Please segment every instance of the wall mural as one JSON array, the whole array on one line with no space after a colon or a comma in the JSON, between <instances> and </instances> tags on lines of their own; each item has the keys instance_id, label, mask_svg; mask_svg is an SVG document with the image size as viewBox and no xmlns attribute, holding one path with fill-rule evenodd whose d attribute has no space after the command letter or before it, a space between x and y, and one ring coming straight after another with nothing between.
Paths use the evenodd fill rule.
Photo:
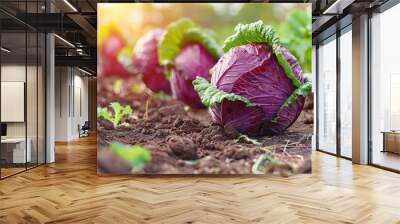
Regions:
<instances>
[{"instance_id":1,"label":"wall mural","mask_svg":"<svg viewBox=\"0 0 400 224\"><path fill-rule=\"evenodd\" d=\"M98 174L105 174L278 174L287 176L295 173L311 173L311 141L313 129L313 102L311 80L311 4L240 3L236 4L212 3L193 4L171 3L104 3L98 5L98 122Z\"/></svg>"}]
</instances>

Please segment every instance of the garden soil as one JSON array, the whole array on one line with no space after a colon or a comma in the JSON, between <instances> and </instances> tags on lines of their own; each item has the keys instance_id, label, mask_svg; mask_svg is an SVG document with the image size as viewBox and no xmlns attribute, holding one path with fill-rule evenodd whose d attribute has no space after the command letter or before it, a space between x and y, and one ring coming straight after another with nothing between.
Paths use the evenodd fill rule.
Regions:
<instances>
[{"instance_id":1,"label":"garden soil","mask_svg":"<svg viewBox=\"0 0 400 224\"><path fill-rule=\"evenodd\" d=\"M213 122L207 109L195 110L189 108L180 102L169 97L144 92L138 93L133 93L131 88L138 80L125 81L124 85L117 91L109 84L115 81L98 78L98 106L105 107L112 102L119 102L123 105L130 105L134 112L122 122L127 123L116 128L109 121L99 118L97 122L98 162L98 172L105 174L179 174L183 175L194 174L273 174L290 175L296 173L311 173L311 138L313 127L313 101L311 97L307 97L305 106L298 120L287 130L282 134L257 138L249 138L240 134L230 127L223 127ZM134 171L125 161L118 157L109 150L109 144L115 142L131 145L140 145L151 151L152 159L141 171Z\"/></svg>"}]
</instances>

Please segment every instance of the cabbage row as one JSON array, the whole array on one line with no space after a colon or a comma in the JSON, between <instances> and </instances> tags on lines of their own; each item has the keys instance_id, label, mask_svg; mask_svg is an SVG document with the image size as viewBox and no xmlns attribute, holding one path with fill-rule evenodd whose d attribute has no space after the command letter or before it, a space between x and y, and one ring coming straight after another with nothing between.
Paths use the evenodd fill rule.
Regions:
<instances>
[{"instance_id":1,"label":"cabbage row","mask_svg":"<svg viewBox=\"0 0 400 224\"><path fill-rule=\"evenodd\" d=\"M131 69L124 69L130 71L133 75L140 74L145 85L154 92L162 92L169 94L193 108L207 107L214 121L223 126L229 126L242 133L252 136L258 136L282 133L295 122L302 110L306 97L311 90L311 83L304 79L300 65L295 57L286 49L282 46L273 28L260 21L248 24L238 24L235 28L233 34L227 38L221 48L207 31L188 19L182 19L167 26L165 30L161 29L151 30L138 40L132 55ZM114 48L120 48L118 44L114 43ZM113 62L109 60L108 64L115 64L115 58Z\"/></svg>"}]
</instances>

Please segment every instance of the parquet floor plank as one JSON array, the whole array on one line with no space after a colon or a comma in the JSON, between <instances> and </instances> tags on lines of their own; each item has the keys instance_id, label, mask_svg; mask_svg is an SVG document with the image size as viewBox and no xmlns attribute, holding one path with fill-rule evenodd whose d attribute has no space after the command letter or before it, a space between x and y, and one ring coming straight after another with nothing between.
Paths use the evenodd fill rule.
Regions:
<instances>
[{"instance_id":1,"label":"parquet floor plank","mask_svg":"<svg viewBox=\"0 0 400 224\"><path fill-rule=\"evenodd\" d=\"M98 176L96 172L96 140L94 136L65 144L56 144L56 163L36 168L10 178L0 181L0 223L168 223L333 223L400 223L400 175L368 166L355 165L348 161L318 152L313 153L313 173L309 175L304 174L286 178L272 176L208 177L195 176L175 177L168 176L146 177L120 176Z\"/></svg>"}]
</instances>

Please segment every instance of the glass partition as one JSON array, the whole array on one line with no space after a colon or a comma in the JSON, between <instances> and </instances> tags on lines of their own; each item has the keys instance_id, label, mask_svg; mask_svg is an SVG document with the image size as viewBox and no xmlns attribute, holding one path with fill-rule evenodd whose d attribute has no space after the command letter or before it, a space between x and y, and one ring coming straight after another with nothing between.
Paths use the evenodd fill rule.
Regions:
<instances>
[{"instance_id":1,"label":"glass partition","mask_svg":"<svg viewBox=\"0 0 400 224\"><path fill-rule=\"evenodd\" d=\"M1 61L1 107L0 105L1 115L2 132L1 147L2 168L1 173L3 178L25 170L27 162L31 162L31 158L32 152L27 144L27 132L25 104L26 94L26 82L27 68L26 63L27 59L26 36L26 31L20 32L2 32L1 37L2 54Z\"/></svg>"},{"instance_id":2,"label":"glass partition","mask_svg":"<svg viewBox=\"0 0 400 224\"><path fill-rule=\"evenodd\" d=\"M45 48L46 41L44 33L38 33L38 62L37 69L38 67L37 82L37 116L38 114L37 121L37 146L38 152L37 161L39 165L45 163L46 159L46 154L45 147L46 149L45 140L45 101L46 97L45 95L46 91L45 90L46 86L45 81L46 81L45 76L46 55Z\"/></svg>"},{"instance_id":3,"label":"glass partition","mask_svg":"<svg viewBox=\"0 0 400 224\"><path fill-rule=\"evenodd\" d=\"M336 154L336 71L336 36L333 36L319 45L318 50L318 93L317 101L318 109L318 149L327 152Z\"/></svg>"},{"instance_id":4,"label":"glass partition","mask_svg":"<svg viewBox=\"0 0 400 224\"><path fill-rule=\"evenodd\" d=\"M38 87L37 89L38 81L38 50L37 46L38 38L37 32L31 32L31 31L27 33L27 51L28 55L27 68L27 87L26 102L27 124L27 150L30 151L30 160L27 164L28 168L36 166L38 162L38 141L37 137L38 131L38 106Z\"/></svg>"},{"instance_id":5,"label":"glass partition","mask_svg":"<svg viewBox=\"0 0 400 224\"><path fill-rule=\"evenodd\" d=\"M400 102L399 98L400 94L400 71L398 55L400 51L400 45L397 43L400 38L400 33L392 27L397 27L400 20L400 5L397 5L382 13L376 14L371 18L371 41L371 80L370 117L371 125L370 136L372 141L370 159L372 164L400 171Z\"/></svg>"},{"instance_id":6,"label":"glass partition","mask_svg":"<svg viewBox=\"0 0 400 224\"><path fill-rule=\"evenodd\" d=\"M352 34L351 25L342 31L340 38L340 103L340 155L349 158L353 157L352 156Z\"/></svg>"},{"instance_id":7,"label":"glass partition","mask_svg":"<svg viewBox=\"0 0 400 224\"><path fill-rule=\"evenodd\" d=\"M0 177L1 179L37 166L37 165L45 163L45 69L45 61L46 57L45 46L46 42L45 35L38 30L13 17L12 14L6 14L0 11L0 45L1 49L0 66L0 92L1 98L0 112L1 133L0 156ZM0 2L0 7L6 6L15 10L22 17L24 12L33 13L38 13L43 11L44 1L30 1L27 6L27 1L20 1L17 3L9 1L10 2Z\"/></svg>"}]
</instances>

